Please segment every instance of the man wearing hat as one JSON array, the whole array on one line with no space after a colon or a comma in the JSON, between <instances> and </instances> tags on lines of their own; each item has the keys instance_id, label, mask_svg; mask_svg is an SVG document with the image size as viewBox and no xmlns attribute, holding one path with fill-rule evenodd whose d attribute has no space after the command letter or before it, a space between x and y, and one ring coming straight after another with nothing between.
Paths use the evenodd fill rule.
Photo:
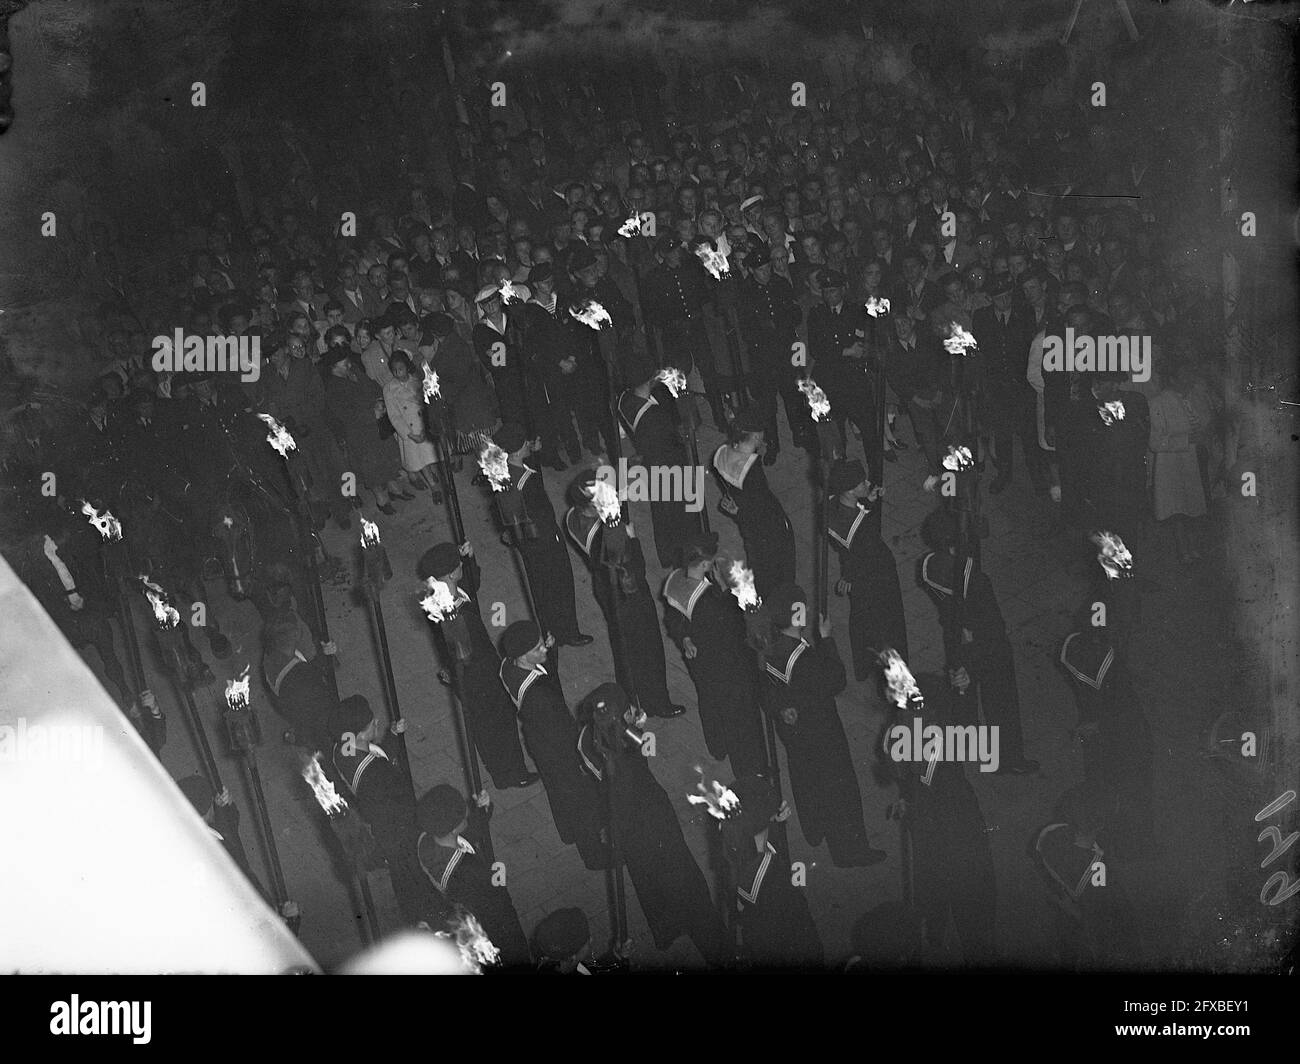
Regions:
<instances>
[{"instance_id":1,"label":"man wearing hat","mask_svg":"<svg viewBox=\"0 0 1300 1064\"><path fill-rule=\"evenodd\" d=\"M606 620L617 673L641 709L652 717L672 718L685 714L685 707L672 702L666 683L666 666L659 620L646 577L644 556L633 527L620 516L614 529L609 527L597 512L591 495L597 478L595 471L589 469L577 477L568 492L572 505L565 515L565 527L571 542L586 562L591 575L593 594Z\"/></svg>"},{"instance_id":2,"label":"man wearing hat","mask_svg":"<svg viewBox=\"0 0 1300 1064\"><path fill-rule=\"evenodd\" d=\"M727 504L723 510L733 515L741 534L748 565L754 573L757 592L762 598L783 582L793 579L795 571L795 544L792 526L780 502L770 488L759 459L766 447L763 422L754 412L746 410L741 412L729 428L728 442L716 450L711 462Z\"/></svg>"},{"instance_id":3,"label":"man wearing hat","mask_svg":"<svg viewBox=\"0 0 1300 1064\"><path fill-rule=\"evenodd\" d=\"M415 802L409 775L378 743L386 728L375 718L366 699L358 694L340 700L334 715L331 761L344 786L345 794L372 830L379 849L387 860L394 892L405 919L412 924L424 919L431 909L430 889L420 869L417 854L418 835ZM405 721L394 724L394 732L405 731Z\"/></svg>"},{"instance_id":4,"label":"man wearing hat","mask_svg":"<svg viewBox=\"0 0 1300 1064\"><path fill-rule=\"evenodd\" d=\"M944 438L951 409L949 378L949 360L938 339L931 334L921 335L913 319L902 313L889 315L894 328L889 329L885 355L888 384L906 404L909 418L925 459L928 473L936 478L943 472L942 459L946 453Z\"/></svg>"},{"instance_id":5,"label":"man wearing hat","mask_svg":"<svg viewBox=\"0 0 1300 1064\"><path fill-rule=\"evenodd\" d=\"M631 332L635 324L634 309L608 274L594 251L584 244L575 249L567 265L574 284L566 299L567 311L563 316L575 340L580 378L579 403L580 419L584 440L603 439L604 454L615 464L621 452L617 423L613 412L614 396L611 385L621 383L624 378L625 353L629 349ZM589 302L599 304L610 315L611 325L594 330L575 319L571 312Z\"/></svg>"},{"instance_id":6,"label":"man wearing hat","mask_svg":"<svg viewBox=\"0 0 1300 1064\"><path fill-rule=\"evenodd\" d=\"M571 562L561 539L553 507L545 489L541 472L525 463L533 448L519 423L507 422L497 431L493 441L507 453L512 486L521 494L533 535L520 535L518 544L540 624L562 646L587 646L593 638L579 631L576 613L576 600Z\"/></svg>"},{"instance_id":7,"label":"man wearing hat","mask_svg":"<svg viewBox=\"0 0 1300 1064\"><path fill-rule=\"evenodd\" d=\"M824 269L820 271L823 302L812 307L808 315L808 344L815 377L826 392L843 440L846 422L851 420L869 454L883 450L883 440L875 440L877 428L873 382L866 363L867 320L864 308L846 303L847 280L838 270Z\"/></svg>"},{"instance_id":8,"label":"man wearing hat","mask_svg":"<svg viewBox=\"0 0 1300 1064\"><path fill-rule=\"evenodd\" d=\"M543 974L568 974L591 975L621 973L629 969L628 961L614 952L598 958L592 958L590 926L585 913L578 908L562 908L552 912L539 921L534 930L533 940L534 952L538 960L538 971Z\"/></svg>"},{"instance_id":9,"label":"man wearing hat","mask_svg":"<svg viewBox=\"0 0 1300 1064\"><path fill-rule=\"evenodd\" d=\"M476 749L496 787L506 789L532 786L540 777L528 770L520 743L514 708L502 687L498 675L500 658L483 622L477 596L482 576L469 543L462 548L445 541L429 549L419 560L416 573L422 581L437 580L446 584L456 604L458 625L448 633L448 654L458 658L464 651L469 653L461 662L459 694L467 716ZM455 633L467 636L464 647L452 645Z\"/></svg>"},{"instance_id":10,"label":"man wearing hat","mask_svg":"<svg viewBox=\"0 0 1300 1064\"><path fill-rule=\"evenodd\" d=\"M501 663L498 677L517 710L525 746L539 770L558 834L565 843L576 844L586 867L593 870L608 867L609 854L603 832L600 790L593 779L583 772L577 749L577 730L558 682L545 664L550 640L543 638L536 622L520 621L508 626L501 639Z\"/></svg>"},{"instance_id":11,"label":"man wearing hat","mask_svg":"<svg viewBox=\"0 0 1300 1064\"><path fill-rule=\"evenodd\" d=\"M678 406L669 389L654 376L621 393L618 403L618 412L634 444L639 462L654 478L664 471L680 470L684 482L690 459L679 428L676 413ZM674 564L681 548L700 525L700 515L687 511L687 499L658 498L650 502L652 528L660 566L666 568Z\"/></svg>"},{"instance_id":12,"label":"man wearing hat","mask_svg":"<svg viewBox=\"0 0 1300 1064\"><path fill-rule=\"evenodd\" d=\"M850 600L849 628L855 678L859 681L865 680L877 666L879 652L891 646L906 659L908 655L907 633L896 560L886 544L867 519L871 511L868 505L879 499L884 489L871 483L861 461L838 460L833 465L828 476L827 491L831 497L827 515L827 534L840 560L840 576L835 592L848 595Z\"/></svg>"},{"instance_id":13,"label":"man wearing hat","mask_svg":"<svg viewBox=\"0 0 1300 1064\"><path fill-rule=\"evenodd\" d=\"M533 294L523 309L524 345L543 382L546 417L538 426L542 444L538 460L560 472L581 458L582 448L574 422L579 413L580 395L586 383L579 371L576 337L562 318L564 310L556 294L554 266L546 261L532 267L528 275L528 286ZM585 441L593 451L598 451L598 426L582 424Z\"/></svg>"},{"instance_id":14,"label":"man wearing hat","mask_svg":"<svg viewBox=\"0 0 1300 1064\"><path fill-rule=\"evenodd\" d=\"M685 541L680 554L681 567L670 571L663 588L665 629L682 654L697 692L697 702L707 750L716 761L730 758L732 770L740 776L768 770L751 648L747 645L745 619L733 595L723 585L723 575L719 570L716 533L696 531Z\"/></svg>"},{"instance_id":15,"label":"man wearing hat","mask_svg":"<svg viewBox=\"0 0 1300 1064\"><path fill-rule=\"evenodd\" d=\"M479 319L473 330L472 339L475 354L493 382L501 417L506 421L518 422L526 427L530 435L535 435L539 426L532 421L533 408L529 403L529 390L540 385L530 372L521 346L513 328L509 328L500 286L489 284L479 289L475 298Z\"/></svg>"},{"instance_id":16,"label":"man wearing hat","mask_svg":"<svg viewBox=\"0 0 1300 1064\"><path fill-rule=\"evenodd\" d=\"M447 902L463 906L479 920L488 938L500 952L499 964L506 968L522 968L531 964L531 951L509 891L504 882L497 884L493 866L484 855L481 839L471 843L467 803L462 794L449 784L438 784L420 798L417 806L419 834L417 848L419 864L430 884Z\"/></svg>"},{"instance_id":17,"label":"man wearing hat","mask_svg":"<svg viewBox=\"0 0 1300 1064\"><path fill-rule=\"evenodd\" d=\"M919 583L938 608L947 662L961 663L954 669L950 664L950 681L971 703L966 710L973 723L978 705L988 726L999 726L1000 744L1000 773L1024 775L1037 771L1039 764L1025 756L1014 658L1004 619L991 581L971 557L957 559L957 518L946 509L933 510L921 525L921 538L930 549L921 559L918 567Z\"/></svg>"},{"instance_id":18,"label":"man wearing hat","mask_svg":"<svg viewBox=\"0 0 1300 1064\"><path fill-rule=\"evenodd\" d=\"M863 867L885 860L886 853L869 845L863 817L861 792L835 698L846 687L846 674L827 618L820 619L816 646L807 638L812 632L807 622L812 608L802 587L788 582L766 600L776 635L763 657L768 686L764 699L786 751L792 794L805 839L815 847L827 841L833 863L838 867Z\"/></svg>"}]
</instances>

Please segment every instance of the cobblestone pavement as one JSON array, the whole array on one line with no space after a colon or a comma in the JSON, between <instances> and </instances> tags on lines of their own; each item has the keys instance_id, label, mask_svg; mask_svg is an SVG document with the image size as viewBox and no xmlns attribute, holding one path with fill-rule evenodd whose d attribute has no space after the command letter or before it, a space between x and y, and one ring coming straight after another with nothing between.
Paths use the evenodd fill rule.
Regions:
<instances>
[{"instance_id":1,"label":"cobblestone pavement","mask_svg":"<svg viewBox=\"0 0 1300 1064\"><path fill-rule=\"evenodd\" d=\"M1053 963L1055 937L1051 906L1025 851L1031 831L1046 822L1056 798L1081 779L1082 765L1073 738L1074 702L1053 660L1085 593L1094 555L1082 535L1045 536L1047 502L1031 494L1020 466L1016 483L984 504L992 528L982 554L1013 634L1028 753L1043 765L1034 777L985 775L969 769L989 830L997 877L999 941L1007 965L1039 968ZM1197 750L1198 736L1219 705L1225 601L1222 566L1209 559L1194 570L1177 568L1160 533L1137 562L1145 586L1144 629L1134 649L1137 680L1155 736L1156 851L1125 868L1143 930L1147 965L1173 966L1187 947L1181 928L1187 904L1222 880L1230 848L1218 834L1220 794L1204 784L1207 770ZM439 682L430 626L417 605L416 558L431 545L449 536L446 510L425 495L379 522L395 574L382 599L415 780L420 792L441 781L466 789L447 688ZM331 858L321 818L299 775L300 753L279 741L280 725L256 680L252 691L267 733L257 758L290 894L304 910L300 937L324 967L335 966L362 947L362 927L352 892ZM889 860L869 869L836 869L823 848L810 849L792 824L791 859L806 863L808 897L832 963L849 956L851 925L862 912L902 893L898 829L883 813L895 794L870 771L883 712L875 693L852 681L838 702L862 783L866 823L872 844L887 851ZM492 836L525 930L554 908L576 904L588 913L597 947L607 939L609 923L605 876L585 870L575 849L559 842L541 787L493 793ZM914 672L942 668L942 644L934 609L912 579L922 518L937 501L919 488L925 473L915 446L885 468L884 535L900 565ZM652 722L658 741L652 769L677 806L686 839L707 870L705 816L685 801L696 781L695 765L728 781L727 765L716 766L705 752L692 685L677 650L668 643L669 691L691 710L685 718ZM368 608L348 580L324 588L331 633L337 642L340 691L364 693L376 708L385 706L382 676ZM468 459L458 481L466 528L485 570L480 599L487 617L494 602L505 603L505 623L522 617L525 600L513 560L497 538L485 492L470 483L474 465ZM598 638L589 648L563 650L560 676L570 703L613 676L605 627L582 566L574 562L581 627ZM768 475L796 525L799 581L813 588L813 514L806 456L787 447ZM228 661L212 663L221 680L249 663L257 675L260 650L255 612L229 602L213 588L213 605L238 648ZM628 910L636 965L647 968L699 968L702 960L684 937L663 954L655 949L632 890L628 890ZM163 760L177 777L198 767L177 706ZM359 569L359 528L325 530L324 542L350 573ZM243 815L243 837L251 855L260 854L255 814L245 781L233 787ZM707 508L724 550L740 551L735 525L716 511L717 492L710 481ZM219 748L219 685L200 690L197 701ZM831 595L830 613L847 655L847 599ZM954 933L926 960L938 966L961 961ZM387 927L396 919L382 873L373 891ZM570 475L545 471L546 483L558 512ZM648 505L632 504L633 521L649 537ZM701 433L700 453L711 455L719 436L707 426ZM240 780L239 766L223 759L226 779ZM652 587L663 580L648 549Z\"/></svg>"}]
</instances>

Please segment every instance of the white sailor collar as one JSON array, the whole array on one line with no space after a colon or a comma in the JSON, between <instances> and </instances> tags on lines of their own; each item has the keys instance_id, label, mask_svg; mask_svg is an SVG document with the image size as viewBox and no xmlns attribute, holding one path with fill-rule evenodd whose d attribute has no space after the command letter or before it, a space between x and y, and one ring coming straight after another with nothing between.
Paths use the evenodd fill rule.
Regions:
<instances>
[{"instance_id":1,"label":"white sailor collar","mask_svg":"<svg viewBox=\"0 0 1300 1064\"><path fill-rule=\"evenodd\" d=\"M856 507L857 512L850 523L847 531L842 535L834 528L838 514L828 522L827 531L829 537L846 548L851 547L854 538L861 524L870 511L865 505L859 502ZM847 509L840 504L840 510Z\"/></svg>"},{"instance_id":2,"label":"white sailor collar","mask_svg":"<svg viewBox=\"0 0 1300 1064\"><path fill-rule=\"evenodd\" d=\"M747 455L742 452L736 452L725 444L718 448L713 457L713 466L726 482L739 489L743 489L746 476L758 456L756 451Z\"/></svg>"},{"instance_id":3,"label":"white sailor collar","mask_svg":"<svg viewBox=\"0 0 1300 1064\"><path fill-rule=\"evenodd\" d=\"M786 658L783 669L779 669L770 661L765 661L766 671L773 677L788 685L791 681L794 666L802 655L811 645L807 640L800 638L795 646L791 649Z\"/></svg>"},{"instance_id":4,"label":"white sailor collar","mask_svg":"<svg viewBox=\"0 0 1300 1064\"><path fill-rule=\"evenodd\" d=\"M737 888L737 893L741 899L751 904L756 904L764 881L769 871L773 857L777 854L770 842L765 845L765 852L756 870L753 878L748 888L741 886Z\"/></svg>"},{"instance_id":5,"label":"white sailor collar","mask_svg":"<svg viewBox=\"0 0 1300 1064\"><path fill-rule=\"evenodd\" d=\"M929 575L929 562L935 557L937 552L932 552L923 557L921 573L923 582L938 593L946 595L952 595L953 589L939 583ZM968 594L970 581L973 570L974 559L968 557L964 568L963 587L963 595Z\"/></svg>"},{"instance_id":6,"label":"white sailor collar","mask_svg":"<svg viewBox=\"0 0 1300 1064\"><path fill-rule=\"evenodd\" d=\"M700 598L708 589L710 581L706 579L698 579L695 587L689 590L684 599L676 592L675 583L689 585L691 579L683 569L676 569L671 572L665 581L664 588L664 595L667 602L690 620L696 604Z\"/></svg>"}]
</instances>

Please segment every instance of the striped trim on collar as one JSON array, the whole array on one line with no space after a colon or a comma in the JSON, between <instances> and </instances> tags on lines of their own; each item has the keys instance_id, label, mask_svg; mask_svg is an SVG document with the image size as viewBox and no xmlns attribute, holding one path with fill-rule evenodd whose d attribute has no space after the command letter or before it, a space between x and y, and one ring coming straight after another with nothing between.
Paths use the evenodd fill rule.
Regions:
<instances>
[{"instance_id":1,"label":"striped trim on collar","mask_svg":"<svg viewBox=\"0 0 1300 1064\"><path fill-rule=\"evenodd\" d=\"M281 683L286 676L297 663L306 663L306 660L300 651L295 650L294 655L278 673L271 685L273 693L278 697Z\"/></svg>"},{"instance_id":2,"label":"striped trim on collar","mask_svg":"<svg viewBox=\"0 0 1300 1064\"><path fill-rule=\"evenodd\" d=\"M371 744L367 749L365 755L357 764L349 778L338 763L337 748L334 760L336 769L344 776L353 795L357 796L360 782L367 768L376 760L389 760L385 752L375 744Z\"/></svg>"},{"instance_id":3,"label":"striped trim on collar","mask_svg":"<svg viewBox=\"0 0 1300 1064\"><path fill-rule=\"evenodd\" d=\"M630 418L620 402L620 414L632 433L635 432L644 416L652 406L658 406L658 400L652 396L642 399L642 404L634 416ZM627 396L632 398L641 399L640 395L636 396L634 392L627 392Z\"/></svg>"},{"instance_id":4,"label":"striped trim on collar","mask_svg":"<svg viewBox=\"0 0 1300 1064\"><path fill-rule=\"evenodd\" d=\"M474 855L478 851L466 840L458 834L457 839L457 848L449 859L440 877L435 878L421 858L420 865L426 875L442 894L446 894L448 884L455 869L466 854ZM420 848L428 836L428 832L422 832L417 841L417 860Z\"/></svg>"},{"instance_id":5,"label":"striped trim on collar","mask_svg":"<svg viewBox=\"0 0 1300 1064\"><path fill-rule=\"evenodd\" d=\"M851 524L845 537L840 535L835 529L828 524L827 531L829 537L846 548L851 547L854 538L862 522L870 512L866 507L859 505L857 514Z\"/></svg>"},{"instance_id":6,"label":"striped trim on collar","mask_svg":"<svg viewBox=\"0 0 1300 1064\"><path fill-rule=\"evenodd\" d=\"M1074 678L1096 690L1100 690L1104 683L1109 670L1114 661L1114 648L1110 647L1098 668L1097 675L1093 677L1086 674L1077 669L1068 659L1068 650L1071 643L1081 633L1075 632L1067 636L1062 646L1060 654L1060 661Z\"/></svg>"},{"instance_id":7,"label":"striped trim on collar","mask_svg":"<svg viewBox=\"0 0 1300 1064\"><path fill-rule=\"evenodd\" d=\"M949 595L953 593L952 589L936 582L929 575L929 562L936 555L932 552L926 555L922 562L922 579L929 587L942 594ZM974 558L967 558L964 570L963 589L963 595L968 593L970 580L973 570Z\"/></svg>"},{"instance_id":8,"label":"striped trim on collar","mask_svg":"<svg viewBox=\"0 0 1300 1064\"><path fill-rule=\"evenodd\" d=\"M521 491L527 482L537 471L525 465L517 467L522 470L517 481L515 483L515 489Z\"/></svg>"},{"instance_id":9,"label":"striped trim on collar","mask_svg":"<svg viewBox=\"0 0 1300 1064\"><path fill-rule=\"evenodd\" d=\"M733 459L729 460L722 459L723 453L731 450L724 444L717 449L713 457L714 468L723 479L737 489L743 489L746 476L758 456L757 452L750 454L743 464L737 462Z\"/></svg>"},{"instance_id":10,"label":"striped trim on collar","mask_svg":"<svg viewBox=\"0 0 1300 1064\"><path fill-rule=\"evenodd\" d=\"M599 766L589 757L584 745L584 739L589 731L589 725L584 725L580 730L576 746L580 757L588 771L599 781L603 781L603 769Z\"/></svg>"},{"instance_id":11,"label":"striped trim on collar","mask_svg":"<svg viewBox=\"0 0 1300 1064\"><path fill-rule=\"evenodd\" d=\"M692 618L693 609L701 596L706 592L709 586L709 580L700 580L687 597L684 603L673 594L673 585L675 577L679 582L685 582L690 580L683 570L677 569L671 573L665 582L664 591L665 600L689 620Z\"/></svg>"},{"instance_id":12,"label":"striped trim on collar","mask_svg":"<svg viewBox=\"0 0 1300 1064\"><path fill-rule=\"evenodd\" d=\"M504 673L506 666L513 666L513 662L503 661L498 674L501 681L517 710L520 709L528 688L541 676L548 675L547 670L541 665L535 666L527 672L520 682L516 691L506 679ZM520 666L514 666L518 671Z\"/></svg>"},{"instance_id":13,"label":"striped trim on collar","mask_svg":"<svg viewBox=\"0 0 1300 1064\"><path fill-rule=\"evenodd\" d=\"M793 669L800 656L811 646L806 640L800 639L798 644L793 648L786 661L784 671L776 668L770 661L765 663L767 671L770 675L788 685L791 681Z\"/></svg>"},{"instance_id":14,"label":"striped trim on collar","mask_svg":"<svg viewBox=\"0 0 1300 1064\"><path fill-rule=\"evenodd\" d=\"M755 904L759 896L763 882L767 874L776 851L769 842L766 846L766 852L756 872L753 880L749 888L738 887L737 892L742 899L751 904Z\"/></svg>"},{"instance_id":15,"label":"striped trim on collar","mask_svg":"<svg viewBox=\"0 0 1300 1064\"><path fill-rule=\"evenodd\" d=\"M565 524L566 530L573 541L586 556L591 557L593 539L601 523L598 518L594 518L584 537L580 537L574 527L575 520L586 520L585 516L579 513L575 508L571 508L566 515Z\"/></svg>"}]
</instances>

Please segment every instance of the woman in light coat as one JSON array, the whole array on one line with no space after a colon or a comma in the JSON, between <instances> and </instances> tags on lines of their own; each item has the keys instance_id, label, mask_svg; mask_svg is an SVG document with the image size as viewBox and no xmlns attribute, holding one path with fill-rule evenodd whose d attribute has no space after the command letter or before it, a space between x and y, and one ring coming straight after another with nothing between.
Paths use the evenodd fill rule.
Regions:
<instances>
[{"instance_id":1,"label":"woman in light coat","mask_svg":"<svg viewBox=\"0 0 1300 1064\"><path fill-rule=\"evenodd\" d=\"M1194 440L1203 427L1191 399L1192 375L1186 364L1176 363L1162 377L1162 389L1150 402L1151 427L1149 444L1154 516L1158 522L1168 521L1172 526L1180 563L1198 560L1201 554L1191 546L1189 519L1205 515L1207 507L1199 463Z\"/></svg>"}]
</instances>

